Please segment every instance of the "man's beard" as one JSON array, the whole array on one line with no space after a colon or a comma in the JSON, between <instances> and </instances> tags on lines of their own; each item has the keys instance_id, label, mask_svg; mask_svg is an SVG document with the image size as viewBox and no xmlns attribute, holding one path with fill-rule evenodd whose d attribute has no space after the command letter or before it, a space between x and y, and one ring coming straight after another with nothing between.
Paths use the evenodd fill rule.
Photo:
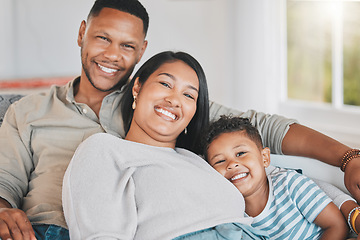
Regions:
<instances>
[{"instance_id":1,"label":"man's beard","mask_svg":"<svg viewBox=\"0 0 360 240\"><path fill-rule=\"evenodd\" d=\"M82 66L86 76L93 87L98 90L104 92L109 92L115 90L121 89L128 81L131 74L132 73L135 66L130 69L127 74L120 79L114 86L108 89L102 89L96 86L95 85L93 81L90 76L88 69L85 67L84 62L83 60L82 62Z\"/></svg>"}]
</instances>

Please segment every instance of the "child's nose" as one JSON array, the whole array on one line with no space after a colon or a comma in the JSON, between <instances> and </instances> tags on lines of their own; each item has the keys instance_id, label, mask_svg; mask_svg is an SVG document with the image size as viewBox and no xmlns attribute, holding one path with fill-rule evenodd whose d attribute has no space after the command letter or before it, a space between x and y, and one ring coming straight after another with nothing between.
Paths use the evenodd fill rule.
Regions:
<instances>
[{"instance_id":1,"label":"child's nose","mask_svg":"<svg viewBox=\"0 0 360 240\"><path fill-rule=\"evenodd\" d=\"M229 163L227 167L227 169L231 169L239 167L239 165L237 161L233 161L229 162Z\"/></svg>"}]
</instances>

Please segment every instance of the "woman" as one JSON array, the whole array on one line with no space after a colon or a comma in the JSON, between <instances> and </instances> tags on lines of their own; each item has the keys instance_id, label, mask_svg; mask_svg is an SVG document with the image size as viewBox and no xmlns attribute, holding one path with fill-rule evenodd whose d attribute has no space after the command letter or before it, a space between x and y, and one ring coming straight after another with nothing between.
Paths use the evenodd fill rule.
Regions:
<instances>
[{"instance_id":1,"label":"woman","mask_svg":"<svg viewBox=\"0 0 360 240\"><path fill-rule=\"evenodd\" d=\"M96 134L88 138L77 150L64 177L63 192L64 213L68 224L71 239L156 239L263 239L260 232L248 226L250 219L244 217L244 199L237 189L207 164L203 159L196 155L200 150L199 141L201 132L208 124L208 115L209 109L206 79L202 68L194 58L185 53L162 52L149 59L137 72L125 92L122 108L123 116L130 116L123 121L128 130L125 141L108 134Z\"/></svg>"}]
</instances>

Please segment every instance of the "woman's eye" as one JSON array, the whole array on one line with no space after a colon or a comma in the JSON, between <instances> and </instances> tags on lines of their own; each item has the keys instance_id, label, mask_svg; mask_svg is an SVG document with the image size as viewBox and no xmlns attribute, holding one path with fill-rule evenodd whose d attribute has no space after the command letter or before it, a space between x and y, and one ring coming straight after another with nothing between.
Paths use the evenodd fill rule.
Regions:
<instances>
[{"instance_id":1,"label":"woman's eye","mask_svg":"<svg viewBox=\"0 0 360 240\"><path fill-rule=\"evenodd\" d=\"M164 82L161 82L159 83L168 88L170 88L170 85L168 83Z\"/></svg>"},{"instance_id":2,"label":"woman's eye","mask_svg":"<svg viewBox=\"0 0 360 240\"><path fill-rule=\"evenodd\" d=\"M195 98L190 94L184 94L185 97L186 95L186 97L194 100Z\"/></svg>"}]
</instances>

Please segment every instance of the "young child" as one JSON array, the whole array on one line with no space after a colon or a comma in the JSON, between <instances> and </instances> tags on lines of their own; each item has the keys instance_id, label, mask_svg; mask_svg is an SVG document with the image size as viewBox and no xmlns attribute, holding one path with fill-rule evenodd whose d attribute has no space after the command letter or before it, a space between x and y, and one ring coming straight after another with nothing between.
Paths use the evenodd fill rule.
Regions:
<instances>
[{"instance_id":1,"label":"young child","mask_svg":"<svg viewBox=\"0 0 360 240\"><path fill-rule=\"evenodd\" d=\"M243 194L245 201L245 213L254 218L251 226L268 232L271 239L346 239L348 229L344 218L339 210L319 187L310 179L292 170L281 169L267 176L264 169L270 165L270 148L263 148L261 137L255 127L245 118L223 116L211 125L206 137L204 156L209 164L232 183Z\"/></svg>"}]
</instances>

